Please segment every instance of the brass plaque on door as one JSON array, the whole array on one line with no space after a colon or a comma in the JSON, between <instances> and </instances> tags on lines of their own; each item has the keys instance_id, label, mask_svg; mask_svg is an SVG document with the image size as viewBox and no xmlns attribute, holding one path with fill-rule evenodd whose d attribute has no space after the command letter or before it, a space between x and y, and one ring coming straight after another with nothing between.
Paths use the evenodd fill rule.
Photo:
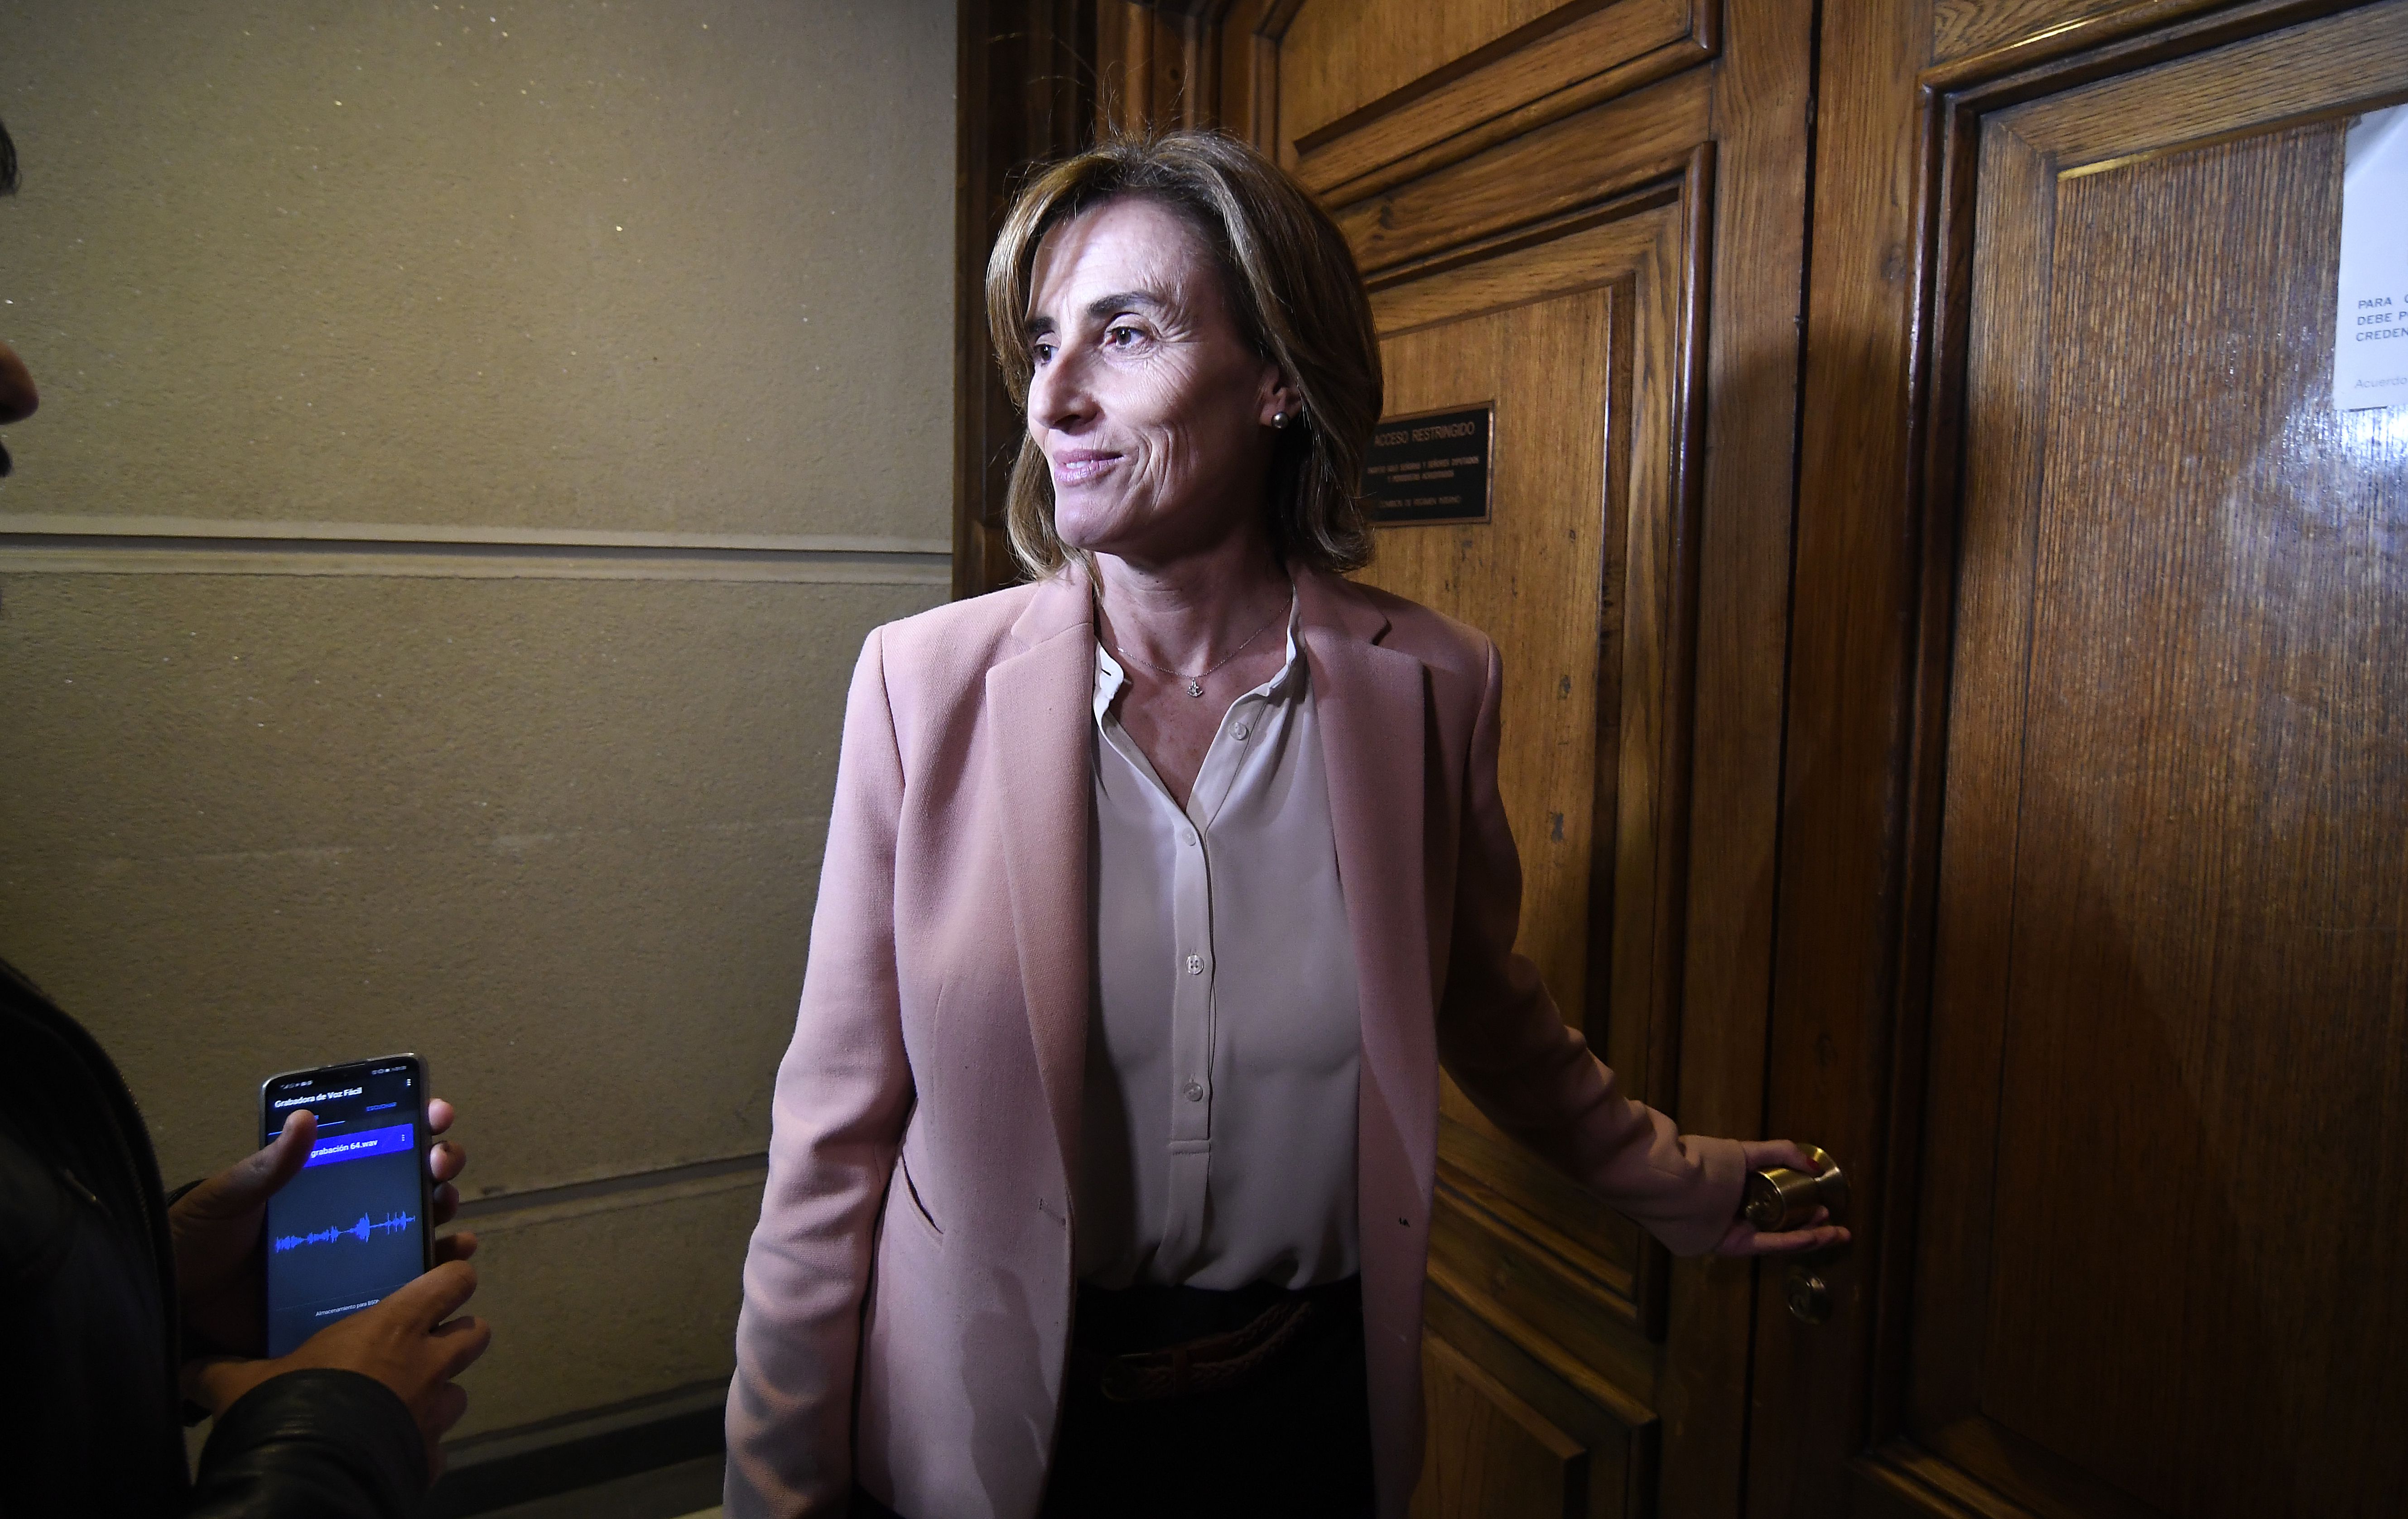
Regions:
<instances>
[{"instance_id":1,"label":"brass plaque on door","mask_svg":"<svg viewBox=\"0 0 2408 1519\"><path fill-rule=\"evenodd\" d=\"M1366 457L1365 479L1375 526L1486 523L1490 515L1495 403L1478 407L1384 419L1378 425Z\"/></svg>"}]
</instances>

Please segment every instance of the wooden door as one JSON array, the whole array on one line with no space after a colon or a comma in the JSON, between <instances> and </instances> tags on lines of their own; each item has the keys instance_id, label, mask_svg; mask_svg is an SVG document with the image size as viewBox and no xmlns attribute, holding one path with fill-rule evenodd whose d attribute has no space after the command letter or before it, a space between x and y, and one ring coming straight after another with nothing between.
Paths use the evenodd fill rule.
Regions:
<instances>
[{"instance_id":1,"label":"wooden door","mask_svg":"<svg viewBox=\"0 0 2408 1519\"><path fill-rule=\"evenodd\" d=\"M2337 411L2332 386L2344 133L2356 114L2408 97L2408 4L1937 3L1836 12L1823 40L1826 159L1819 165L1780 955L1770 1069L1774 1125L1820 1133L1856 1161L1868 1225L1853 1256L1820 1266L1834 1309L1820 1326L1792 1321L1769 1273L1759 1311L1748 1509L1758 1514L2328 1515L2400 1513L2408 1498L2408 1307L2392 1283L2408 1235L2408 410Z\"/></svg>"},{"instance_id":2,"label":"wooden door","mask_svg":"<svg viewBox=\"0 0 2408 1519\"><path fill-rule=\"evenodd\" d=\"M1103 0L1081 82L1106 124L1226 123L1279 154L1340 217L1375 290L1394 416L1494 407L1493 504L1480 523L1387 527L1371 578L1487 627L1509 661L1503 784L1529 872L1522 935L1561 1003L1638 1090L1698 1131L1804 1136L1833 1149L1856 1180L1853 1249L1799 1268L1672 1262L1511 1150L1449 1094L1429 1299L1426 1514L2164 1515L2397 1513L2408 1471L2408 1308L2386 1282L2401 1252L2408 1082L2408 410L2336 413L2329 390L2343 132L2358 112L2408 100L2408 0ZM1069 23L1074 0L1025 0L1027 37Z\"/></svg>"},{"instance_id":3,"label":"wooden door","mask_svg":"<svg viewBox=\"0 0 2408 1519\"><path fill-rule=\"evenodd\" d=\"M1507 672L1500 781L1526 873L1521 939L1560 1005L1637 1093L1704 1132L1755 1132L1759 1125L1776 773L1780 662L1803 206L1809 16L1786 0L1430 4L1404 0L1289 0L1230 6L1213 29L1158 8L1109 10L1100 92L1128 118L1217 119L1249 133L1321 196L1350 237L1373 293L1392 420L1484 409L1494 419L1484 521L1383 526L1369 580L1475 623L1500 643ZM1417 1514L1569 1517L1737 1512L1749 1296L1746 1266L1682 1264L1497 1132L1451 1085L1444 1092L1425 1356L1429 1436ZM1710 294L1725 286L1756 295L1718 316ZM1718 799L1712 817L1693 812L1705 776Z\"/></svg>"}]
</instances>

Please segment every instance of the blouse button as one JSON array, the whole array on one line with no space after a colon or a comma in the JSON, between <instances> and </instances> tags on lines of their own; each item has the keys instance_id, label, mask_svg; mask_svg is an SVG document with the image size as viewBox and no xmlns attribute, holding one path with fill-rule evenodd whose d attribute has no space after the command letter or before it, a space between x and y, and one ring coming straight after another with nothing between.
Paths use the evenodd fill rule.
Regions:
<instances>
[{"instance_id":1,"label":"blouse button","mask_svg":"<svg viewBox=\"0 0 2408 1519\"><path fill-rule=\"evenodd\" d=\"M1234 725L1232 732L1234 738L1240 741L1245 741L1250 736L1250 726L1242 722Z\"/></svg>"},{"instance_id":2,"label":"blouse button","mask_svg":"<svg viewBox=\"0 0 2408 1519\"><path fill-rule=\"evenodd\" d=\"M1185 967L1190 975L1201 974L1204 968L1203 957L1199 954L1192 953L1185 958Z\"/></svg>"},{"instance_id":3,"label":"blouse button","mask_svg":"<svg viewBox=\"0 0 2408 1519\"><path fill-rule=\"evenodd\" d=\"M1204 1095L1204 1089L1197 1082L1190 1081L1182 1089L1184 1097L1191 1102L1200 1101Z\"/></svg>"}]
</instances>

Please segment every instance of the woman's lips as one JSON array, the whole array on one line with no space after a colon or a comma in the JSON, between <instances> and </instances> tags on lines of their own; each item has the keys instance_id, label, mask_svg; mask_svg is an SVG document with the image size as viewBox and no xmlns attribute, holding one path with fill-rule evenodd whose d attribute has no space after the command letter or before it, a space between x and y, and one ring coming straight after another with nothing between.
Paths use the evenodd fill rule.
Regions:
<instances>
[{"instance_id":1,"label":"woman's lips","mask_svg":"<svg viewBox=\"0 0 2408 1519\"><path fill-rule=\"evenodd\" d=\"M1051 457L1049 463L1055 482L1060 485L1078 485L1093 480L1119 462L1122 456L1116 453L1087 450L1074 450Z\"/></svg>"}]
</instances>

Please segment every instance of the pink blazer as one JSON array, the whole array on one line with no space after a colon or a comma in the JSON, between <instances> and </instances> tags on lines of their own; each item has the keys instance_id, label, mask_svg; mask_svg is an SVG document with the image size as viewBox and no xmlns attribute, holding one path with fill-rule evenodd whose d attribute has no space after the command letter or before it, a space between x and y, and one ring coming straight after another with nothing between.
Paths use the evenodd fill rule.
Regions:
<instances>
[{"instance_id":1,"label":"pink blazer","mask_svg":"<svg viewBox=\"0 0 2408 1519\"><path fill-rule=\"evenodd\" d=\"M854 673L796 1033L778 1073L764 1212L750 1245L727 1418L730 1515L842 1514L854 1480L910 1519L1027 1519L1041 1503L1063 1384L1074 1302L1071 1205L1092 977L1087 883L1094 634L1089 589L1079 572L938 609L871 633ZM1521 871L1496 783L1502 665L1485 636L1408 601L1319 573L1298 576L1302 638L1324 734L1330 804L1362 1007L1358 1143L1361 1266L1379 1512L1401 1519L1420 1469L1422 1297L1432 1201L1440 1061L1490 1118L1684 1254L1711 1250L1734 1214L1743 1168L1736 1142L1682 1138L1669 1118L1619 1095L1613 1076L1563 1024L1530 962L1515 953Z\"/></svg>"}]
</instances>

